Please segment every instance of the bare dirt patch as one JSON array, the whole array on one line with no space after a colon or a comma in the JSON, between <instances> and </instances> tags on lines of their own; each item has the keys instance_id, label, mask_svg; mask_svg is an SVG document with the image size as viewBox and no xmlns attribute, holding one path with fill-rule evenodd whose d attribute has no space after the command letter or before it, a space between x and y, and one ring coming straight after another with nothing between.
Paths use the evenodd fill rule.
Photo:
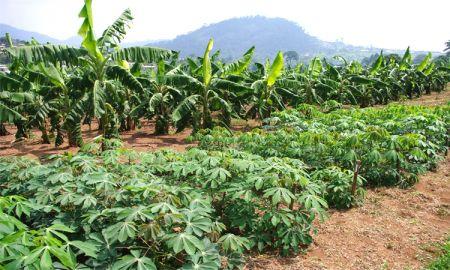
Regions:
<instances>
[{"instance_id":1,"label":"bare dirt patch","mask_svg":"<svg viewBox=\"0 0 450 270\"><path fill-rule=\"evenodd\" d=\"M120 137L123 142L124 147L138 151L154 151L158 149L167 148L173 149L178 151L182 151L197 144L186 142L186 138L191 135L193 129L186 129L178 134L172 128L169 135L153 135L155 126L153 121L142 121L142 127L131 131L120 132ZM53 144L42 144L41 133L37 130L33 130L30 138L19 142L15 142L15 136L16 128L12 125L7 125L6 127L10 135L4 136L0 136L0 156L19 156L40 157L53 154L60 154L66 152L76 153L79 148L69 147L67 143L67 138L65 138L65 143L61 146L56 148ZM91 142L96 137L100 135L97 124L93 122L91 129L86 125L82 125L82 135L84 142ZM250 130L255 127L260 126L260 122L253 120L246 121L244 120L233 120L233 130L246 131Z\"/></svg>"},{"instance_id":2,"label":"bare dirt patch","mask_svg":"<svg viewBox=\"0 0 450 270\"><path fill-rule=\"evenodd\" d=\"M436 172L430 172L421 176L420 181L416 186L410 189L388 188L380 188L367 191L365 202L363 206L344 211L333 211L327 221L318 225L318 234L305 254L289 258L282 258L274 256L253 256L247 266L247 269L373 269L421 269L430 259L434 257L437 250L435 243L446 240L450 233L450 158L447 158L440 166Z\"/></svg>"},{"instance_id":3,"label":"bare dirt patch","mask_svg":"<svg viewBox=\"0 0 450 270\"><path fill-rule=\"evenodd\" d=\"M399 104L412 105L416 105L433 106L444 105L450 102L450 85L448 85L446 89L448 90L439 93L437 92L432 92L432 93L428 95L424 95L417 99L406 100L398 103L401 103Z\"/></svg>"},{"instance_id":4,"label":"bare dirt patch","mask_svg":"<svg viewBox=\"0 0 450 270\"><path fill-rule=\"evenodd\" d=\"M191 130L187 129L180 133L176 133L172 130L170 135L153 135L154 131L154 122L144 121L141 128L131 131L121 132L120 137L123 142L125 147L139 151L149 151L157 149L166 148L182 151L188 147L195 145L187 143L185 139L191 134ZM22 156L39 157L52 154L68 152L76 153L79 149L67 146L67 138L65 138L65 143L61 146L57 148L52 144L42 144L40 131L34 130L30 139L18 142L14 142L15 139L14 134L16 130L13 126L7 126L7 130L12 134L0 137L0 156L9 156L7 155ZM82 126L82 134L84 142L90 142L96 137L100 135L97 124L95 122L90 129L87 125Z\"/></svg>"}]
</instances>

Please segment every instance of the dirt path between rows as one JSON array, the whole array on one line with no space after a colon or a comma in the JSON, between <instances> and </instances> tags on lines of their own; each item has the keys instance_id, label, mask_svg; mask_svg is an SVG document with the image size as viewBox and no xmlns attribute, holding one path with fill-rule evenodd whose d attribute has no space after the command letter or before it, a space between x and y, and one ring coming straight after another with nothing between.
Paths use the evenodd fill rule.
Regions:
<instances>
[{"instance_id":1,"label":"dirt path between rows","mask_svg":"<svg viewBox=\"0 0 450 270\"><path fill-rule=\"evenodd\" d=\"M440 93L436 92L432 92L432 93L428 95L424 95L419 98L415 99L407 100L399 102L400 104L413 105L434 106L440 105L444 105L450 102L450 84L448 84L446 89L447 90Z\"/></svg>"},{"instance_id":2,"label":"dirt path between rows","mask_svg":"<svg viewBox=\"0 0 450 270\"><path fill-rule=\"evenodd\" d=\"M190 147L195 146L197 143L190 143L185 140L192 134L192 129L189 128L179 133L175 133L175 129L171 129L170 134L166 135L154 135L154 122L143 120L142 127L133 131L120 132L120 136L124 147L138 151L154 151L158 149L168 148L179 151L183 151ZM5 126L10 134L6 136L0 136L0 156L28 156L34 158L38 158L54 154L60 154L66 152L76 153L79 149L75 147L69 147L67 143L67 138L65 138L65 143L57 148L52 144L42 144L41 133L37 130L32 130L32 137L23 141L15 142L15 136L16 128L10 124ZM90 130L87 125L82 125L82 136L85 143L93 142L94 138L100 135L97 124L93 123ZM249 130L254 127L259 125L260 123L254 120L245 121L243 120L233 120L233 130Z\"/></svg>"},{"instance_id":3,"label":"dirt path between rows","mask_svg":"<svg viewBox=\"0 0 450 270\"><path fill-rule=\"evenodd\" d=\"M154 122L143 121L141 128L131 131L122 132L120 136L124 146L125 147L139 151L150 151L163 148L169 148L181 151L195 144L188 144L185 140L191 133L190 128L180 133L171 132L173 134L154 136ZM13 125L9 125L5 128L12 134L0 137L0 156L6 156L11 155L18 156L41 157L46 155L57 154L68 152L76 153L78 148L67 146L67 137L64 144L57 148L52 144L41 144L41 133L35 129L32 133L32 137L24 141L14 142L16 129ZM87 125L82 125L82 136L85 143L93 141L95 137L100 135L97 124L94 122L90 130Z\"/></svg>"}]
</instances>

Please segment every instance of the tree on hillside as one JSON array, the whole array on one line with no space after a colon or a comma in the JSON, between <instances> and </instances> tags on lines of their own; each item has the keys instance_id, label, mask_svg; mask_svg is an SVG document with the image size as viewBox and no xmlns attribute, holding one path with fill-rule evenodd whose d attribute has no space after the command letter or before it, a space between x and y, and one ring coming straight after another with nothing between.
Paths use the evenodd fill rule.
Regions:
<instances>
[{"instance_id":1,"label":"tree on hillside","mask_svg":"<svg viewBox=\"0 0 450 270\"><path fill-rule=\"evenodd\" d=\"M445 43L446 47L444 50L446 53L447 51L447 55L450 56L450 40L449 40Z\"/></svg>"},{"instance_id":2,"label":"tree on hillside","mask_svg":"<svg viewBox=\"0 0 450 270\"><path fill-rule=\"evenodd\" d=\"M392 53L387 55L386 54L385 58L388 62L392 60L393 61L397 63L400 63L401 62L401 58L398 54Z\"/></svg>"},{"instance_id":3,"label":"tree on hillside","mask_svg":"<svg viewBox=\"0 0 450 270\"><path fill-rule=\"evenodd\" d=\"M427 54L426 54L422 53L424 54L419 54L415 56L413 60L413 64L418 64L420 63L426 58Z\"/></svg>"},{"instance_id":4,"label":"tree on hillside","mask_svg":"<svg viewBox=\"0 0 450 270\"><path fill-rule=\"evenodd\" d=\"M293 62L295 63L299 61L299 56L297 52L295 51L286 51L284 54L284 56L290 67L291 65L292 67Z\"/></svg>"}]
</instances>

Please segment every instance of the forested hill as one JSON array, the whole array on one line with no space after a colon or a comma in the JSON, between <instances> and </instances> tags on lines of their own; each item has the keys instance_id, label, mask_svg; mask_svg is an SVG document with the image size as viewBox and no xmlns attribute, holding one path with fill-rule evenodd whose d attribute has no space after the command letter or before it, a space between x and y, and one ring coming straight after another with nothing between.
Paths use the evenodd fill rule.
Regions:
<instances>
[{"instance_id":1,"label":"forested hill","mask_svg":"<svg viewBox=\"0 0 450 270\"><path fill-rule=\"evenodd\" d=\"M81 43L81 38L77 36L72 37L64 40L60 40L52 37L48 35L37 32L30 31L21 29L5 24L0 24L0 37L4 37L6 33L9 33L13 39L25 41L29 41L33 38L39 42L42 43L63 44L75 46L79 46Z\"/></svg>"},{"instance_id":2,"label":"forested hill","mask_svg":"<svg viewBox=\"0 0 450 270\"><path fill-rule=\"evenodd\" d=\"M31 40L31 38L35 38L38 41L44 43L48 42L53 43L59 43L60 41L56 39L46 35L35 32L24 30L8 25L4 24L0 24L0 37L4 37L5 33L10 33L11 37L15 39L27 41Z\"/></svg>"},{"instance_id":3,"label":"forested hill","mask_svg":"<svg viewBox=\"0 0 450 270\"><path fill-rule=\"evenodd\" d=\"M255 17L234 18L206 26L187 34L181 35L172 40L160 41L148 45L167 48L180 51L182 56L198 55L202 54L209 38L213 37L215 41L214 47L221 50L222 57L228 58L229 57L234 58L238 57L250 47L256 46L256 57L261 58L268 57L272 57L279 51L295 51L301 56L316 54L320 53L325 54L332 53L343 47L352 47L340 43L324 42L315 37L308 34L297 24L288 20L279 18L269 18L259 16Z\"/></svg>"}]
</instances>

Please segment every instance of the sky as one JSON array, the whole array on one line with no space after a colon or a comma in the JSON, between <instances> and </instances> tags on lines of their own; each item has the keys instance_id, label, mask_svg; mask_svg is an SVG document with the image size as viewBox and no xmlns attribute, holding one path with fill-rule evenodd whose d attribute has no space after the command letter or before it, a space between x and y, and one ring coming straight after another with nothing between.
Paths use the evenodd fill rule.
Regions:
<instances>
[{"instance_id":1,"label":"sky","mask_svg":"<svg viewBox=\"0 0 450 270\"><path fill-rule=\"evenodd\" d=\"M104 29L118 17L125 8L130 8L135 19L125 41L130 42L148 40L172 39L178 35L193 31L205 25L236 17L260 15L270 17L280 17L296 22L310 34L326 41L342 41L348 44L390 49L404 49L408 46L415 50L443 51L445 41L450 40L450 0L312 0L179 0L93 0L94 20L96 35L100 35ZM81 21L77 16L84 0L0 0L0 22L22 29L39 32L60 39L64 39L75 36Z\"/></svg>"}]
</instances>

